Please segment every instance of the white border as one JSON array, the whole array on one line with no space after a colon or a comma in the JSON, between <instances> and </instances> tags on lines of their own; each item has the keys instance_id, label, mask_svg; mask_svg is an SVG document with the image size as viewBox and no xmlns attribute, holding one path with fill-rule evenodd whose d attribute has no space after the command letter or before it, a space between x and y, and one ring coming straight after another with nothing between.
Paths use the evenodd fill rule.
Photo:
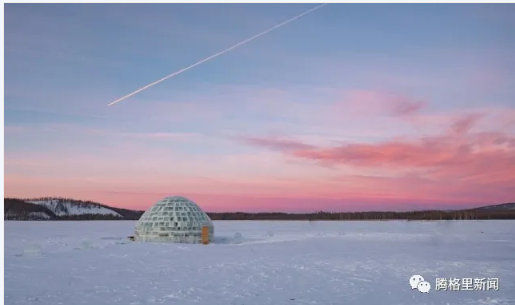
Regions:
<instances>
[{"instance_id":1,"label":"white border","mask_svg":"<svg viewBox=\"0 0 515 305\"><path fill-rule=\"evenodd\" d=\"M307 1L291 1L285 1L278 2L266 1L253 1L248 3L313 3L314 5L318 3L325 3L325 2L333 4L338 3L418 3L411 1L397 1L393 2L382 0L384 1L346 1L348 2L336 1L313 2ZM155 1L151 2L127 1L116 0L107 2L105 1L94 1L81 1L81 3L159 3L184 3L186 2ZM3 140L1 142L2 148L1 152L2 156L2 170L4 173L4 140L5 142L4 133L4 128L5 124L4 119L4 113L5 103L1 109L2 114L1 117L2 123L1 127L2 131L1 135ZM1 265L2 273L4 273L4 222L0 228L1 234L1 243L2 247L1 258ZM489 3L484 1L461 1L424 1L424 3ZM3 69L4 67L4 21L1 24L2 31L0 32L2 36L1 63ZM1 8L1 15L4 16L4 11L5 3L48 3L45 1L37 1L31 1L4 2L4 4ZM188 1L187 3L219 3L221 2L210 0L205 1ZM2 178L2 194L5 195L5 180L3 175ZM0 288L3 296L4 294L4 279L2 276ZM2 74L1 91L4 97L4 74ZM60 0L51 2L53 3L71 3L68 1ZM236 1L225 1L221 3L243 3L240 1ZM496 3L514 3L514 1L496 1ZM3 297L0 304L4 304L4 299ZM2 208L2 217L4 213Z\"/></svg>"}]
</instances>

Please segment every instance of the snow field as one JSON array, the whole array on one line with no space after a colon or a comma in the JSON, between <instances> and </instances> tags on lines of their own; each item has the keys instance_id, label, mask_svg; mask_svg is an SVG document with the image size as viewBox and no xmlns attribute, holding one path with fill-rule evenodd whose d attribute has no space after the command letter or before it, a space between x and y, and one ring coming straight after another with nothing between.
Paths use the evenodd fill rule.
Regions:
<instances>
[{"instance_id":1,"label":"snow field","mask_svg":"<svg viewBox=\"0 0 515 305\"><path fill-rule=\"evenodd\" d=\"M31 222L10 222L5 222L5 304L39 304L43 305L72 304L143 304L256 305L307 304L406 305L515 304L515 221L467 221L413 222L399 221L357 222L215 221L215 243L208 245L140 243L128 241L126 237L133 234L135 221ZM496 291L433 291L426 295L410 288L408 281L413 274L420 274L434 286L436 278L447 277L467 278L488 277L499 278L500 289Z\"/></svg>"}]
</instances>

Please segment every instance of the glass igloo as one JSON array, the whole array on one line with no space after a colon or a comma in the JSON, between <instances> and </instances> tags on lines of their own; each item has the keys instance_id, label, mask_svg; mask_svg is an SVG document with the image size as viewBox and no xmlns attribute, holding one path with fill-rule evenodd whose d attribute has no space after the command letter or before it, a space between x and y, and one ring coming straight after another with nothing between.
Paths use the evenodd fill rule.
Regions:
<instances>
[{"instance_id":1,"label":"glass igloo","mask_svg":"<svg viewBox=\"0 0 515 305\"><path fill-rule=\"evenodd\" d=\"M139 241L162 242L187 243L202 243L201 235L202 231L202 227L208 227L209 233L209 242L212 242L214 234L214 227L212 222L208 215L194 202L184 197L178 196L167 197L159 201L151 207L141 216L136 225L135 232L135 240Z\"/></svg>"}]
</instances>

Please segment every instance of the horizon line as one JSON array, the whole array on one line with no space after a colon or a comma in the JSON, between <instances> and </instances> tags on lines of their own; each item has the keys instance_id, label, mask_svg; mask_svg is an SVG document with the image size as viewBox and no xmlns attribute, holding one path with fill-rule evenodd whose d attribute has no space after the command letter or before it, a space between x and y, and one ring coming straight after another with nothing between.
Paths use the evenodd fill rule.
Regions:
<instances>
[{"instance_id":1,"label":"horizon line","mask_svg":"<svg viewBox=\"0 0 515 305\"><path fill-rule=\"evenodd\" d=\"M336 211L318 210L298 212L288 211L241 211L228 211L212 212L205 210L203 210L207 213L216 214L231 213L254 214L269 214L273 213L292 214L306 214L329 213L333 214L342 213L372 213L376 212L387 213L402 213L430 211L450 212L455 211L460 211L476 209L489 206L494 206L515 203L515 199L513 202L509 202L486 204L474 207L460 208L438 209L428 209L406 210L402 211L384 210L370 210L366 211L362 210L352 211ZM45 198L54 199L63 199L68 200L89 202L111 208L122 209L138 212L144 212L154 204L150 205L147 209L134 209L122 207L117 207L90 200L78 199L64 197L48 196L41 196L43 197L29 198L3 197L5 199L14 199L23 201L32 200L40 200Z\"/></svg>"}]
</instances>

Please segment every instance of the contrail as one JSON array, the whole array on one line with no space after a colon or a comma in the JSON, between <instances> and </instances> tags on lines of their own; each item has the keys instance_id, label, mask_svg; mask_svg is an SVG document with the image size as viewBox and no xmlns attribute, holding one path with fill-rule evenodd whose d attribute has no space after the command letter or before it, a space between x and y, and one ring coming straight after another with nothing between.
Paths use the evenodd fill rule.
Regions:
<instances>
[{"instance_id":1,"label":"contrail","mask_svg":"<svg viewBox=\"0 0 515 305\"><path fill-rule=\"evenodd\" d=\"M128 98L159 83L177 75L203 63L215 58L238 47L251 41L280 27L289 23L310 13L326 5L328 3L324 3L313 8L286 21L276 25L254 36L236 44L233 46L227 49L210 56L195 63L187 67L177 71L160 79L149 84L137 90L114 101L108 104L109 107Z\"/></svg>"}]
</instances>

